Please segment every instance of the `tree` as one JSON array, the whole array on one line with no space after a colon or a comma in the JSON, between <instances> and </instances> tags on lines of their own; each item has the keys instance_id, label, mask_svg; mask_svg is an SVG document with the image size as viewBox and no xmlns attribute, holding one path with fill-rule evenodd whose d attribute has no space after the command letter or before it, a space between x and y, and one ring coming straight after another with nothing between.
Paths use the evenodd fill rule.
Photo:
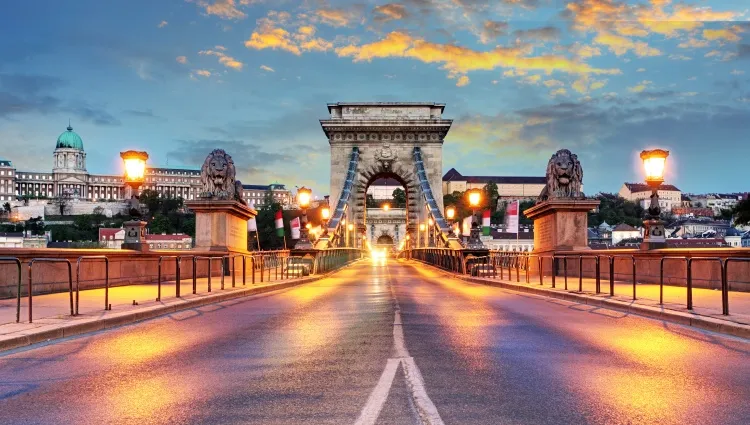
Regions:
<instances>
[{"instance_id":1,"label":"tree","mask_svg":"<svg viewBox=\"0 0 750 425\"><path fill-rule=\"evenodd\" d=\"M740 225L746 225L750 224L750 199L746 199L741 201L734 207L733 212L735 215L735 224Z\"/></svg>"},{"instance_id":2,"label":"tree","mask_svg":"<svg viewBox=\"0 0 750 425\"><path fill-rule=\"evenodd\" d=\"M151 233L155 234L168 233L172 233L172 227L170 221L165 215L157 214L154 218L149 224L149 228Z\"/></svg>"},{"instance_id":3,"label":"tree","mask_svg":"<svg viewBox=\"0 0 750 425\"><path fill-rule=\"evenodd\" d=\"M392 192L394 208L406 208L407 202L407 196L404 190L400 188L397 188Z\"/></svg>"},{"instance_id":4,"label":"tree","mask_svg":"<svg viewBox=\"0 0 750 425\"><path fill-rule=\"evenodd\" d=\"M490 182L485 185L483 189L484 193L485 203L490 209L491 211L495 211L497 209L497 205L499 197L498 187L494 182Z\"/></svg>"},{"instance_id":5,"label":"tree","mask_svg":"<svg viewBox=\"0 0 750 425\"><path fill-rule=\"evenodd\" d=\"M11 204L9 202L5 202L2 207L4 212L6 215L10 215L10 214L12 210Z\"/></svg>"},{"instance_id":6,"label":"tree","mask_svg":"<svg viewBox=\"0 0 750 425\"><path fill-rule=\"evenodd\" d=\"M92 225L96 228L102 227L105 219L106 219L106 217L104 213L104 208L100 206L98 206L94 208L93 213L91 216L92 220Z\"/></svg>"},{"instance_id":7,"label":"tree","mask_svg":"<svg viewBox=\"0 0 750 425\"><path fill-rule=\"evenodd\" d=\"M373 195L367 193L366 198L366 208L377 208L379 207L379 203L374 199Z\"/></svg>"}]
</instances>

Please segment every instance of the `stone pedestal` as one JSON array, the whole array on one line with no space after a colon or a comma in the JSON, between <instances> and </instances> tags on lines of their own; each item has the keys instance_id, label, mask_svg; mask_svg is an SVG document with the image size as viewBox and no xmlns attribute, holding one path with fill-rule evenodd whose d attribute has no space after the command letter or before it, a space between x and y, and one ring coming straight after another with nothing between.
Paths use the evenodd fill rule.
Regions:
<instances>
[{"instance_id":1,"label":"stone pedestal","mask_svg":"<svg viewBox=\"0 0 750 425\"><path fill-rule=\"evenodd\" d=\"M525 215L534 221L534 252L585 250L590 249L588 245L588 212L595 208L599 205L599 200L553 199L538 204L524 211Z\"/></svg>"},{"instance_id":2,"label":"stone pedestal","mask_svg":"<svg viewBox=\"0 0 750 425\"><path fill-rule=\"evenodd\" d=\"M639 249L643 250L662 249L667 247L664 222L656 219L644 220L644 239Z\"/></svg>"},{"instance_id":3,"label":"stone pedestal","mask_svg":"<svg viewBox=\"0 0 750 425\"><path fill-rule=\"evenodd\" d=\"M129 221L123 223L125 234L124 243L121 245L123 249L128 249L140 251L149 251L149 246L145 239L145 231L147 223L143 221Z\"/></svg>"},{"instance_id":4,"label":"stone pedestal","mask_svg":"<svg viewBox=\"0 0 750 425\"><path fill-rule=\"evenodd\" d=\"M248 220L256 216L257 211L240 202L232 200L196 200L186 202L186 206L196 213L196 226L195 249L200 250L227 252L247 252L248 235L247 224Z\"/></svg>"}]
</instances>

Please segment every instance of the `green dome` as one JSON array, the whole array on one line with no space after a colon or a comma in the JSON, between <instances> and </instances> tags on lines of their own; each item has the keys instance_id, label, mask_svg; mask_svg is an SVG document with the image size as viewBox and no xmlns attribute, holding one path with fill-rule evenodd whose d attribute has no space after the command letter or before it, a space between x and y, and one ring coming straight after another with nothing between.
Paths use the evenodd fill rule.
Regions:
<instances>
[{"instance_id":1,"label":"green dome","mask_svg":"<svg viewBox=\"0 0 750 425\"><path fill-rule=\"evenodd\" d=\"M67 130L60 135L57 140L56 148L69 148L83 151L83 143L81 138L77 133L73 132L73 128L69 125L67 128Z\"/></svg>"}]
</instances>

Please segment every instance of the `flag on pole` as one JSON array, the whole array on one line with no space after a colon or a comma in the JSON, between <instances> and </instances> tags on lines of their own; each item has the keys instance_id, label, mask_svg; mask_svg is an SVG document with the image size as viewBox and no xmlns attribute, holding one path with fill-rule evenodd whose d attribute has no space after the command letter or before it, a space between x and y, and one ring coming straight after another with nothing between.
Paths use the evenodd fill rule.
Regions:
<instances>
[{"instance_id":1,"label":"flag on pole","mask_svg":"<svg viewBox=\"0 0 750 425\"><path fill-rule=\"evenodd\" d=\"M506 231L510 233L519 233L519 201L513 201L508 205L505 216Z\"/></svg>"},{"instance_id":2,"label":"flag on pole","mask_svg":"<svg viewBox=\"0 0 750 425\"><path fill-rule=\"evenodd\" d=\"M491 232L490 231L491 215L490 210L485 210L483 213L482 223L482 227L483 235L486 236L490 236Z\"/></svg>"},{"instance_id":3,"label":"flag on pole","mask_svg":"<svg viewBox=\"0 0 750 425\"><path fill-rule=\"evenodd\" d=\"M248 220L247 229L250 232L257 232L257 222L255 217L252 218ZM255 209L254 206L254 202L255 201L252 200L248 201L248 203L250 208Z\"/></svg>"},{"instance_id":4,"label":"flag on pole","mask_svg":"<svg viewBox=\"0 0 750 425\"><path fill-rule=\"evenodd\" d=\"M291 238L294 239L300 239L300 226L301 226L299 217L298 217L290 221L291 234Z\"/></svg>"},{"instance_id":5,"label":"flag on pole","mask_svg":"<svg viewBox=\"0 0 750 425\"><path fill-rule=\"evenodd\" d=\"M276 232L278 237L284 237L285 235L284 228L282 211L280 210L275 213L275 224Z\"/></svg>"},{"instance_id":6,"label":"flag on pole","mask_svg":"<svg viewBox=\"0 0 750 425\"><path fill-rule=\"evenodd\" d=\"M471 234L472 216L469 216L463 219L462 228L462 232L463 236L470 236Z\"/></svg>"}]
</instances>

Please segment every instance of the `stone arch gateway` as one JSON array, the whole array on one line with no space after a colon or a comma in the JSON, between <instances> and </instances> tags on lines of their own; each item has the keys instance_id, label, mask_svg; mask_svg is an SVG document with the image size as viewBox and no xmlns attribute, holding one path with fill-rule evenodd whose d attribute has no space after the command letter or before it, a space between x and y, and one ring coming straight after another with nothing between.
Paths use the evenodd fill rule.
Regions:
<instances>
[{"instance_id":1,"label":"stone arch gateway","mask_svg":"<svg viewBox=\"0 0 750 425\"><path fill-rule=\"evenodd\" d=\"M367 186L380 176L389 176L398 180L404 187L407 193L407 233L415 240L418 223L427 222L428 217L432 217L445 243L450 232L449 226L443 218L442 169L442 148L444 139L452 124L452 120L441 118L445 105L439 103L381 102L341 103L328 104L330 118L319 121L329 141L331 151L331 167L330 196L332 215L328 228L331 243L335 245L343 219L356 225L359 234L365 233L366 197Z\"/></svg>"}]
</instances>

